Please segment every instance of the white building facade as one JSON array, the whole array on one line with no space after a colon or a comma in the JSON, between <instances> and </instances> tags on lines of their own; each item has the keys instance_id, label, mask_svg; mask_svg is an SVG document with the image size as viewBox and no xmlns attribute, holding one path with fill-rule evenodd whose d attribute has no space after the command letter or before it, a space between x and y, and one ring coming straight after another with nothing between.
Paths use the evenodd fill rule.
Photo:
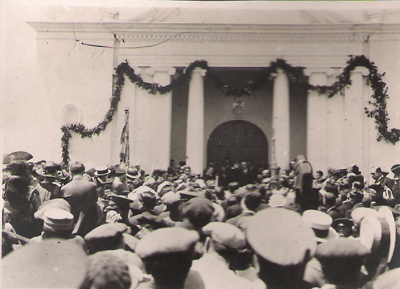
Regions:
<instances>
[{"instance_id":1,"label":"white building facade","mask_svg":"<svg viewBox=\"0 0 400 289\"><path fill-rule=\"evenodd\" d=\"M291 159L300 154L306 155L315 169L339 168L358 164L363 172L368 172L372 165L390 166L400 162L400 145L376 140L377 133L373 119L367 117L364 111L371 99L372 89L365 84L369 71L364 67L358 67L351 72L352 84L331 98L294 83L286 72L280 69L260 81L271 63L281 58L294 67L303 67L306 79L313 85L332 85L346 66L350 56L363 55L375 63L381 73L386 72L384 79L388 88L389 127L400 128L400 57L400 10L339 8L332 9L325 5L290 8L291 3L228 3L186 3L172 2L168 5L155 2L151 5L135 4L131 7L97 9L89 20L83 21L71 11L52 21L28 21L37 34L36 77L41 78L40 93L45 93L47 102L37 110L47 109L57 116L47 132L55 140L61 137L59 129L65 123L80 122L90 129L102 120L109 107L115 79L114 68L125 60L145 82L166 85L183 74L189 65L198 60L207 60L209 71L196 67L188 81L164 95L143 90L126 78L117 112L105 131L98 136L83 139L73 132L69 150L71 159L94 165L117 163L120 147L120 137L124 121L124 108L130 108L130 163L139 163L148 173L157 168L167 168L171 159L186 161L195 173L201 173L210 161L221 163L228 159L231 163L249 159L259 166L267 165L287 168ZM257 81L258 87L245 95L229 95L210 76L210 72L229 87L243 87ZM56 144L53 150L61 155L60 144Z\"/></svg>"}]
</instances>

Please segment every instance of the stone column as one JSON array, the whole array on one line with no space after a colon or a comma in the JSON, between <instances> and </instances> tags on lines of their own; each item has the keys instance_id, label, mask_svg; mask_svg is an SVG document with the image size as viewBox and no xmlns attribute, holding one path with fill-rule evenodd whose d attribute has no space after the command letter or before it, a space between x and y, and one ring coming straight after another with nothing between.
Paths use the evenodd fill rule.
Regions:
<instances>
[{"instance_id":1,"label":"stone column","mask_svg":"<svg viewBox=\"0 0 400 289\"><path fill-rule=\"evenodd\" d=\"M289 103L289 81L287 76L282 69L278 69L274 79L273 92L273 117L272 124L274 136L273 141L274 148L273 149L273 154L272 167L277 166L282 169L286 169L289 167L290 157L290 126Z\"/></svg>"},{"instance_id":2,"label":"stone column","mask_svg":"<svg viewBox=\"0 0 400 289\"><path fill-rule=\"evenodd\" d=\"M365 116L364 109L366 105L364 102L364 76L368 75L368 69L362 67L358 67L351 72L352 85L351 85L345 89L344 132L345 136L344 137L345 144L344 149L344 158L346 162L346 166L357 164L361 168L365 169L364 174L369 172L369 168L364 168L364 157L363 153L364 149L364 145L363 141L364 137L364 120Z\"/></svg>"},{"instance_id":3,"label":"stone column","mask_svg":"<svg viewBox=\"0 0 400 289\"><path fill-rule=\"evenodd\" d=\"M339 168L344 167L345 162L343 154L344 148L344 135L343 131L344 123L344 93L340 92L335 95L329 99L326 95L320 96L327 98L327 111L326 144L327 160L326 162L327 168ZM327 85L331 85L338 80L336 77L343 71L340 69L331 69L332 73L328 73L328 81Z\"/></svg>"},{"instance_id":4,"label":"stone column","mask_svg":"<svg viewBox=\"0 0 400 289\"><path fill-rule=\"evenodd\" d=\"M308 92L307 105L307 158L312 165L314 170L325 170L327 165L327 138L328 134L327 125L327 104L328 100L326 95L320 95L317 91L311 90ZM313 85L327 85L327 75L326 70L320 69L307 69L305 73L309 78L309 83Z\"/></svg>"},{"instance_id":5,"label":"stone column","mask_svg":"<svg viewBox=\"0 0 400 289\"><path fill-rule=\"evenodd\" d=\"M146 172L151 174L151 156L154 144L152 134L152 122L157 121L154 118L152 111L152 102L151 100L152 96L148 91L136 86L135 101L134 111L131 109L130 119L131 119L133 134L129 136L132 140L133 146L131 146L131 153L130 164L139 164ZM135 68L135 73L141 76L142 79L146 82L152 83L154 72L151 68ZM130 82L126 81L125 87L130 85Z\"/></svg>"},{"instance_id":6,"label":"stone column","mask_svg":"<svg viewBox=\"0 0 400 289\"><path fill-rule=\"evenodd\" d=\"M152 128L150 133L153 137L152 151L151 156L151 164L153 169L167 169L169 165L171 146L171 134L172 112L172 92L170 92L162 95L158 93L150 96L152 109L153 120L151 124ZM171 76L176 72L175 68L167 67L154 67L155 74L154 72L153 82L165 87L171 83Z\"/></svg>"},{"instance_id":7,"label":"stone column","mask_svg":"<svg viewBox=\"0 0 400 289\"><path fill-rule=\"evenodd\" d=\"M192 74L189 86L188 114L187 127L186 162L192 168L192 173L201 174L204 168L204 158L205 154L204 139L204 78L206 71L197 67L192 73Z\"/></svg>"}]
</instances>

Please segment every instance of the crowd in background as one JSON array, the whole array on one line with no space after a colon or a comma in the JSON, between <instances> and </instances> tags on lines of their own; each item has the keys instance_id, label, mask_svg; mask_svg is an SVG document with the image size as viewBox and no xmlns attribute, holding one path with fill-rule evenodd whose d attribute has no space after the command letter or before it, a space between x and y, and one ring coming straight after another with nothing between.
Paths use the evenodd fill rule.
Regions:
<instances>
[{"instance_id":1,"label":"crowd in background","mask_svg":"<svg viewBox=\"0 0 400 289\"><path fill-rule=\"evenodd\" d=\"M362 174L357 165L338 169L329 169L326 175L320 170L314 171L310 163L301 155L285 169L258 168L251 162L209 164L202 174L193 174L190 167L183 162L175 163L172 159L169 168L155 170L150 174L137 165L128 166L122 163L111 166L90 168L77 161L65 167L53 162L43 161L34 163L22 160L14 160L3 167L2 230L2 252L3 288L140 288L210 289L237 288L365 288L400 288L400 164L394 164L390 170L377 166ZM373 182L369 184L367 174L371 174Z\"/></svg>"}]
</instances>

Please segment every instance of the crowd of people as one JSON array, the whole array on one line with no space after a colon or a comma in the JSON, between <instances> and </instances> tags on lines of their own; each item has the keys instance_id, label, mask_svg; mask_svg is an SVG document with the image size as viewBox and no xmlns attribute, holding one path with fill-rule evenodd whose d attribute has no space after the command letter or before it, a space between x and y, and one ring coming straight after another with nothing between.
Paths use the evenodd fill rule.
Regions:
<instances>
[{"instance_id":1,"label":"crowd of people","mask_svg":"<svg viewBox=\"0 0 400 289\"><path fill-rule=\"evenodd\" d=\"M321 171L315 171L305 157L299 156L285 169L257 168L253 163L244 161L233 165L227 163L219 167L211 162L202 174L193 174L190 167L183 162L171 162L169 168L154 170L150 175L138 165L129 166L122 163L111 166L90 168L79 162L73 162L67 168L50 161L31 162L15 159L3 167L2 232L2 288L33 288L190 289L204 289L344 288L383 289L400 288L400 164L393 165L389 171L382 167L371 168L372 184L356 165L338 169L329 169L326 175Z\"/></svg>"}]
</instances>

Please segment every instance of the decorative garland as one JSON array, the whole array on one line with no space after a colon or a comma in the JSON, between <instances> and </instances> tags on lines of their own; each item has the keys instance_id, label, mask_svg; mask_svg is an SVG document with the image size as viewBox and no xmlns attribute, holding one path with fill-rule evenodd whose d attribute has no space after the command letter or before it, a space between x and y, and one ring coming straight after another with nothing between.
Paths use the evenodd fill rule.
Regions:
<instances>
[{"instance_id":1,"label":"decorative garland","mask_svg":"<svg viewBox=\"0 0 400 289\"><path fill-rule=\"evenodd\" d=\"M357 66L364 66L369 70L369 74L367 78L367 84L373 89L372 100L367 103L375 107L372 111L365 107L365 112L367 116L374 119L378 133L377 137L377 141L383 139L390 143L394 144L400 140L400 130L395 128L388 130L388 114L386 109L388 96L386 84L381 78L385 75L379 73L375 64L363 56L352 56L341 74L337 78L338 80L333 84L329 86L317 86L309 84L307 79L304 74L304 68L292 66L282 59L278 59L270 64L263 75L255 81L251 81L246 85L242 87L232 86L220 80L204 60L192 62L184 71L179 73L178 77L174 78L169 85L164 86L154 83L145 82L141 77L135 74L133 70L126 61L120 64L115 70L117 78L114 88L114 92L110 101L110 107L103 120L95 127L91 129L86 128L83 124L79 123L65 125L61 127L62 135L62 157L64 164L68 164L70 159L69 152L70 140L72 136L71 131L80 134L82 138L98 135L106 129L107 125L111 122L116 111L121 98L121 94L125 81L124 74L128 77L130 81L149 93L154 94L158 93L162 95L170 92L176 87L186 81L190 80L192 73L195 68L200 68L207 71L207 76L213 80L216 86L220 88L226 96L232 95L237 96L245 95L249 96L269 77L279 69L282 69L288 76L290 81L304 85L307 89L316 91L320 94L325 94L330 98L352 84L351 79L351 73Z\"/></svg>"}]
</instances>

